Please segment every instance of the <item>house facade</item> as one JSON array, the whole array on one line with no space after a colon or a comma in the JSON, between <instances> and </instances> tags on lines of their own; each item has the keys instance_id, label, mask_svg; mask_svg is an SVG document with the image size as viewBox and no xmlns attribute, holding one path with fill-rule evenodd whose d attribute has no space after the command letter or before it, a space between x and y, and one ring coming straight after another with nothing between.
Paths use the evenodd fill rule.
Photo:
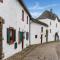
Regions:
<instances>
[{"instance_id":1,"label":"house facade","mask_svg":"<svg viewBox=\"0 0 60 60\"><path fill-rule=\"evenodd\" d=\"M59 41L60 39L60 28L59 30L60 26L60 21L57 15L55 14L51 11L44 11L41 15L41 16L37 18L38 20L45 23L49 26L48 29L48 42L53 41Z\"/></svg>"},{"instance_id":2,"label":"house facade","mask_svg":"<svg viewBox=\"0 0 60 60\"><path fill-rule=\"evenodd\" d=\"M31 43L30 41L31 45L36 44L41 44L47 42L48 38L48 25L44 23L37 20L33 20L35 19L31 20L30 25L30 39Z\"/></svg>"},{"instance_id":3,"label":"house facade","mask_svg":"<svg viewBox=\"0 0 60 60\"><path fill-rule=\"evenodd\" d=\"M1 32L0 36L1 38L0 43L1 41L1 47L0 52L1 50L0 58L1 58L5 59L11 56L20 51L23 51L21 50L29 46L30 42L30 36L29 38L30 30L29 28L30 26L29 27L30 23L31 16L28 10L24 4L22 0L0 0L0 27L1 25L0 29L1 31L0 32ZM2 56L3 54L3 58Z\"/></svg>"}]
</instances>

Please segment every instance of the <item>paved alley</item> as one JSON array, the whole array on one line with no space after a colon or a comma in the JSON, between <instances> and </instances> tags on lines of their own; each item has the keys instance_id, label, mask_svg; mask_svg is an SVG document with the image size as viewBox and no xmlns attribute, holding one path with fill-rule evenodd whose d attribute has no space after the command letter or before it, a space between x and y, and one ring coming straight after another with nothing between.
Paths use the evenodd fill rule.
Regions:
<instances>
[{"instance_id":1,"label":"paved alley","mask_svg":"<svg viewBox=\"0 0 60 60\"><path fill-rule=\"evenodd\" d=\"M60 42L55 42L51 43L40 45L28 54L26 56L23 60L60 60Z\"/></svg>"}]
</instances>

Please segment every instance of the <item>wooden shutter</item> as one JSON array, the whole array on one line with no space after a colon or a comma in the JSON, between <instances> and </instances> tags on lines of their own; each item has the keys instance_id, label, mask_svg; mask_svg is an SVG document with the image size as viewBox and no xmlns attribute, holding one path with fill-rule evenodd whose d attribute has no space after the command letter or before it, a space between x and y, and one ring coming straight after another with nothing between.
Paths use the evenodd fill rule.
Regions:
<instances>
[{"instance_id":1,"label":"wooden shutter","mask_svg":"<svg viewBox=\"0 0 60 60\"><path fill-rule=\"evenodd\" d=\"M7 31L7 43L10 44L10 32L8 28Z\"/></svg>"},{"instance_id":2,"label":"wooden shutter","mask_svg":"<svg viewBox=\"0 0 60 60\"><path fill-rule=\"evenodd\" d=\"M16 30L14 30L14 41L16 41Z\"/></svg>"},{"instance_id":3,"label":"wooden shutter","mask_svg":"<svg viewBox=\"0 0 60 60\"><path fill-rule=\"evenodd\" d=\"M18 31L18 43L20 43L20 31Z\"/></svg>"},{"instance_id":4,"label":"wooden shutter","mask_svg":"<svg viewBox=\"0 0 60 60\"><path fill-rule=\"evenodd\" d=\"M23 32L20 32L20 43L23 39Z\"/></svg>"},{"instance_id":5,"label":"wooden shutter","mask_svg":"<svg viewBox=\"0 0 60 60\"><path fill-rule=\"evenodd\" d=\"M24 11L22 9L22 21L24 21Z\"/></svg>"}]
</instances>

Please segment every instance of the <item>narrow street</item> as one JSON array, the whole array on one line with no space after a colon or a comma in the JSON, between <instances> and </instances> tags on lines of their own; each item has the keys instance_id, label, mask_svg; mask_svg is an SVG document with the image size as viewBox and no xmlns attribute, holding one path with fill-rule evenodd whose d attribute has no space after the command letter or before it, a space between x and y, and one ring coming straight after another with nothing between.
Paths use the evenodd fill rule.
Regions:
<instances>
[{"instance_id":1,"label":"narrow street","mask_svg":"<svg viewBox=\"0 0 60 60\"><path fill-rule=\"evenodd\" d=\"M60 42L52 42L54 43L50 43L37 46L35 49L28 54L26 56L23 60L60 60Z\"/></svg>"},{"instance_id":2,"label":"narrow street","mask_svg":"<svg viewBox=\"0 0 60 60\"><path fill-rule=\"evenodd\" d=\"M23 51L24 52L22 56L22 59L21 57L21 53L19 53L13 56L6 60L60 60L60 42L52 42L50 43L40 45L39 43L39 45L31 46L29 50L29 48L25 49L25 52Z\"/></svg>"}]
</instances>

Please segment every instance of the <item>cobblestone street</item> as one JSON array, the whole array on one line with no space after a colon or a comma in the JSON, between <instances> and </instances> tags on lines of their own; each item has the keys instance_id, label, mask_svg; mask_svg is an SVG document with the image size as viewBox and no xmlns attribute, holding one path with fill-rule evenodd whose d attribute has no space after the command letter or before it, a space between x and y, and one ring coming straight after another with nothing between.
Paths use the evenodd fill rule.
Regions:
<instances>
[{"instance_id":1,"label":"cobblestone street","mask_svg":"<svg viewBox=\"0 0 60 60\"><path fill-rule=\"evenodd\" d=\"M40 45L35 45L33 49L30 49L30 52L26 54L25 55L23 58L24 59L20 59L20 57L21 53L19 56L19 53L11 58L6 60L10 60L60 60L60 42L53 42L49 43ZM26 50L25 52L27 52ZM29 50L28 49L28 51L29 51ZM14 59L14 58L15 58L16 59Z\"/></svg>"},{"instance_id":2,"label":"cobblestone street","mask_svg":"<svg viewBox=\"0 0 60 60\"><path fill-rule=\"evenodd\" d=\"M59 57L60 59L60 42L55 42L57 43L52 43L41 45L40 45L27 55L23 60L60 60Z\"/></svg>"}]
</instances>

